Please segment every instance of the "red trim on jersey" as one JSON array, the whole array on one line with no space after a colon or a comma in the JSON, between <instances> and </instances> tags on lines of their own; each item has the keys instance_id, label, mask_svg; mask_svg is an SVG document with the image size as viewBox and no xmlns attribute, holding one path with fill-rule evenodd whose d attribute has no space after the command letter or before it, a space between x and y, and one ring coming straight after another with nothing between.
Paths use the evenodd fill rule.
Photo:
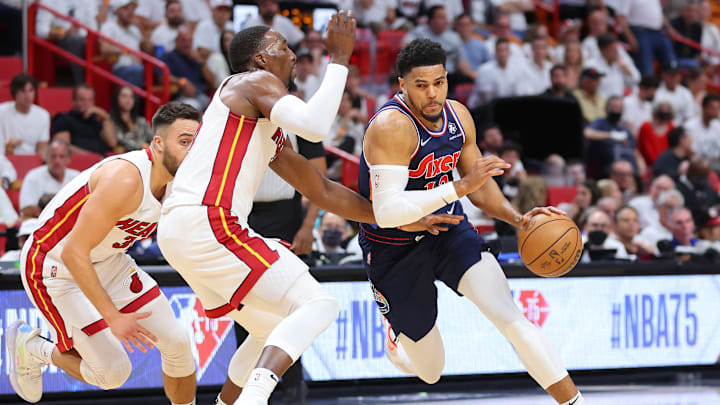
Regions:
<instances>
[{"instance_id":1,"label":"red trim on jersey","mask_svg":"<svg viewBox=\"0 0 720 405\"><path fill-rule=\"evenodd\" d=\"M412 238L396 238L388 237L370 232L362 225L360 225L360 226L364 232L375 237L389 240L398 241L412 241Z\"/></svg>"},{"instance_id":2,"label":"red trim on jersey","mask_svg":"<svg viewBox=\"0 0 720 405\"><path fill-rule=\"evenodd\" d=\"M242 300L270 266L279 259L279 254L268 246L262 238L249 236L249 230L237 223L237 217L230 215L228 211L221 207L208 206L208 217L211 228L217 240L240 260L250 268L250 272L233 294L229 303L233 308L239 308Z\"/></svg>"},{"instance_id":3,"label":"red trim on jersey","mask_svg":"<svg viewBox=\"0 0 720 405\"><path fill-rule=\"evenodd\" d=\"M43 267L46 254L60 242L70 231L77 220L81 208L89 196L89 189L86 183L60 206L56 209L54 215L40 228L33 233L32 245L26 258L25 269L27 283L36 306L56 331L58 341L57 346L61 353L70 350L73 346L73 340L68 335L64 321L57 308L53 303L44 283L43 274Z\"/></svg>"},{"instance_id":4,"label":"red trim on jersey","mask_svg":"<svg viewBox=\"0 0 720 405\"><path fill-rule=\"evenodd\" d=\"M232 206L232 198L236 181L250 141L257 123L257 118L241 116L230 112L227 119L214 164L211 177L202 202L205 205L225 208L229 210Z\"/></svg>"},{"instance_id":5,"label":"red trim on jersey","mask_svg":"<svg viewBox=\"0 0 720 405\"><path fill-rule=\"evenodd\" d=\"M213 309L204 309L205 314L209 318L219 318L225 315L230 312L234 309L230 304L225 304L221 306ZM241 303L237 309L240 310L243 306Z\"/></svg>"},{"instance_id":6,"label":"red trim on jersey","mask_svg":"<svg viewBox=\"0 0 720 405\"><path fill-rule=\"evenodd\" d=\"M150 148L146 148L145 150L147 154L149 161L152 162L152 156Z\"/></svg>"},{"instance_id":7,"label":"red trim on jersey","mask_svg":"<svg viewBox=\"0 0 720 405\"><path fill-rule=\"evenodd\" d=\"M364 236L369 240L380 243L384 244L400 246L409 245L413 242L396 243L375 239L367 235Z\"/></svg>"},{"instance_id":8,"label":"red trim on jersey","mask_svg":"<svg viewBox=\"0 0 720 405\"><path fill-rule=\"evenodd\" d=\"M158 286L156 285L145 293L128 304L121 309L120 310L121 313L133 313L140 309L143 306L160 296L161 292ZM81 329L87 336L91 336L103 330L109 326L103 318Z\"/></svg>"}]
</instances>

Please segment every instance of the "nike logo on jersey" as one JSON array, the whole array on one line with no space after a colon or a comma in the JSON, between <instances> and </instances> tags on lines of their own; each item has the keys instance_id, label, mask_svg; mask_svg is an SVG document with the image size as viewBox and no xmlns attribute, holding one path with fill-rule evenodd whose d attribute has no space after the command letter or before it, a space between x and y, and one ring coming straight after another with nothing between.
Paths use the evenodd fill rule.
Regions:
<instances>
[{"instance_id":1,"label":"nike logo on jersey","mask_svg":"<svg viewBox=\"0 0 720 405\"><path fill-rule=\"evenodd\" d=\"M424 235L419 235L415 237L415 242L418 243L426 236Z\"/></svg>"},{"instance_id":2,"label":"nike logo on jersey","mask_svg":"<svg viewBox=\"0 0 720 405\"><path fill-rule=\"evenodd\" d=\"M422 139L420 143L421 147L426 145L432 138L427 138L427 139L423 141Z\"/></svg>"},{"instance_id":3,"label":"nike logo on jersey","mask_svg":"<svg viewBox=\"0 0 720 405\"><path fill-rule=\"evenodd\" d=\"M454 211L454 206L455 202L454 201L447 212L448 214L452 214Z\"/></svg>"}]
</instances>

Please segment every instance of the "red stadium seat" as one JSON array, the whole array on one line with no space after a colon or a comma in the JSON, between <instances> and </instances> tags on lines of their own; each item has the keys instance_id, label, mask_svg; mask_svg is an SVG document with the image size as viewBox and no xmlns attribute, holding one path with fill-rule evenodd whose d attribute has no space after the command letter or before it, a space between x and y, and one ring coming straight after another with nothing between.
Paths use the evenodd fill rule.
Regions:
<instances>
[{"instance_id":1,"label":"red stadium seat","mask_svg":"<svg viewBox=\"0 0 720 405\"><path fill-rule=\"evenodd\" d=\"M0 81L9 83L13 77L23 72L22 58L17 57L0 56L0 66L3 66L0 70Z\"/></svg>"},{"instance_id":2,"label":"red stadium seat","mask_svg":"<svg viewBox=\"0 0 720 405\"><path fill-rule=\"evenodd\" d=\"M0 83L0 103L13 100L13 99L10 92L9 85L5 85L5 83Z\"/></svg>"},{"instance_id":3,"label":"red stadium seat","mask_svg":"<svg viewBox=\"0 0 720 405\"><path fill-rule=\"evenodd\" d=\"M370 41L366 40L359 40L356 41L354 50L350 60L351 64L355 65L359 70L362 82L366 83L369 81L371 69L371 64Z\"/></svg>"},{"instance_id":4,"label":"red stadium seat","mask_svg":"<svg viewBox=\"0 0 720 405\"><path fill-rule=\"evenodd\" d=\"M20 189L7 189L6 192L14 208L17 213L20 213L19 204Z\"/></svg>"},{"instance_id":5,"label":"red stadium seat","mask_svg":"<svg viewBox=\"0 0 720 405\"><path fill-rule=\"evenodd\" d=\"M52 87L45 87L47 88L40 87L37 96L39 106L46 109L53 116L59 113L70 111L72 104L72 88Z\"/></svg>"},{"instance_id":6,"label":"red stadium seat","mask_svg":"<svg viewBox=\"0 0 720 405\"><path fill-rule=\"evenodd\" d=\"M577 193L577 187L573 186L566 187L548 187L547 194L547 204L550 205L555 206L563 202L571 202L574 200Z\"/></svg>"},{"instance_id":7,"label":"red stadium seat","mask_svg":"<svg viewBox=\"0 0 720 405\"><path fill-rule=\"evenodd\" d=\"M378 32L378 40L386 43L393 49L397 51L395 55L396 57L399 52L402 46L404 39L408 32L401 30L396 30L386 29Z\"/></svg>"},{"instance_id":8,"label":"red stadium seat","mask_svg":"<svg viewBox=\"0 0 720 405\"><path fill-rule=\"evenodd\" d=\"M455 90L455 99L461 103L466 105L469 98L474 88L474 84L470 83L461 83L456 86L454 92Z\"/></svg>"},{"instance_id":9,"label":"red stadium seat","mask_svg":"<svg viewBox=\"0 0 720 405\"><path fill-rule=\"evenodd\" d=\"M81 171L85 170L101 160L102 160L102 156L96 153L79 153L77 154L73 154L70 164L68 166L69 168Z\"/></svg>"},{"instance_id":10,"label":"red stadium seat","mask_svg":"<svg viewBox=\"0 0 720 405\"><path fill-rule=\"evenodd\" d=\"M13 165L17 173L18 180L23 180L28 171L32 169L43 165L43 158L39 155L18 155L10 154L6 156Z\"/></svg>"},{"instance_id":11,"label":"red stadium seat","mask_svg":"<svg viewBox=\"0 0 720 405\"><path fill-rule=\"evenodd\" d=\"M359 166L357 163L347 160L343 160L342 165L342 171L341 176L342 184L351 189L358 192L358 187L357 182L359 170Z\"/></svg>"}]
</instances>

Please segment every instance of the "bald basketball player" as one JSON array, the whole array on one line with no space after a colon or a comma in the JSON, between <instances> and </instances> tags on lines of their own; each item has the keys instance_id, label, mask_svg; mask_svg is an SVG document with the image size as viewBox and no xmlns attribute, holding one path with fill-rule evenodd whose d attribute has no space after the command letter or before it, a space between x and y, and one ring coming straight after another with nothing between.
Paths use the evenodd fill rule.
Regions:
<instances>
[{"instance_id":1,"label":"bald basketball player","mask_svg":"<svg viewBox=\"0 0 720 405\"><path fill-rule=\"evenodd\" d=\"M29 402L38 402L42 394L42 365L52 364L79 380L106 390L121 387L130 375L132 366L125 349L133 352L133 346L142 351L157 346L161 354L164 390L172 404L194 404L196 387L195 366L188 335L174 316L174 311L154 280L138 266L126 252L136 240L147 238L155 231L166 189L191 144L200 122L201 112L185 104L173 102L161 107L154 116L152 122L155 135L149 148L110 157L84 171L60 190L41 213L38 226L25 243L20 262L22 282L29 297L49 325L53 340L47 340L39 336L40 330L18 320L6 332L10 356L10 381L17 394Z\"/></svg>"}]
</instances>

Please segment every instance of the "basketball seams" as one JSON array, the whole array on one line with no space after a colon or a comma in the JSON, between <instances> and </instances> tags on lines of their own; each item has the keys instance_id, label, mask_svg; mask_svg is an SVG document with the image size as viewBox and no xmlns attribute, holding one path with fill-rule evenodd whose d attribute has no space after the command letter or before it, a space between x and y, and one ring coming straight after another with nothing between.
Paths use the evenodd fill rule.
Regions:
<instances>
[{"instance_id":1,"label":"basketball seams","mask_svg":"<svg viewBox=\"0 0 720 405\"><path fill-rule=\"evenodd\" d=\"M568 273L577 263L581 259L582 254L576 256L576 258L571 262L567 262L565 267L562 267L554 272L543 275L540 276L549 278L554 277L558 277ZM576 250L578 244L582 244L582 240L579 231L575 240L575 245L572 250Z\"/></svg>"},{"instance_id":2,"label":"basketball seams","mask_svg":"<svg viewBox=\"0 0 720 405\"><path fill-rule=\"evenodd\" d=\"M561 235L548 247L534 259L529 263L526 265L531 265L540 258L546 253L550 250L561 240L566 236L568 232L576 230L573 228L569 228ZM542 224L539 228L543 225L545 225L546 224ZM548 223L552 221L549 221L545 223Z\"/></svg>"},{"instance_id":3,"label":"basketball seams","mask_svg":"<svg viewBox=\"0 0 720 405\"><path fill-rule=\"evenodd\" d=\"M527 234L523 240L523 241L520 247L519 252L522 254L523 249L527 241L532 235L532 234L543 226L552 222L559 221L569 221L574 224L574 222L568 218L555 218L557 219L552 219L545 222L541 224Z\"/></svg>"}]
</instances>

